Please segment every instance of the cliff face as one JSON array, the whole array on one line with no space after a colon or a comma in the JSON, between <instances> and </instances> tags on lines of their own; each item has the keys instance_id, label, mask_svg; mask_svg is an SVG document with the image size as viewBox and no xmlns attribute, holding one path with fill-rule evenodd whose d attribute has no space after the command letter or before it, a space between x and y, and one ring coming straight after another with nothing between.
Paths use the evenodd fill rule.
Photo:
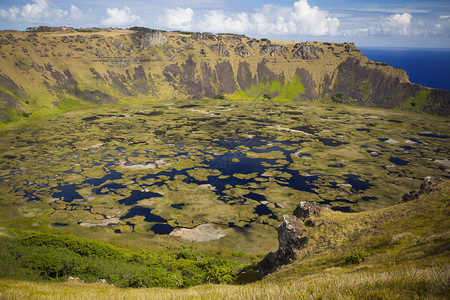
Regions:
<instances>
[{"instance_id":1,"label":"cliff face","mask_svg":"<svg viewBox=\"0 0 450 300\"><path fill-rule=\"evenodd\" d=\"M78 31L66 28L57 29L47 32L0 32L0 121L4 123L22 117L96 104L155 100L159 99L210 98L220 94L232 99L260 98L268 94L278 100L321 100L427 112L442 115L449 115L450 92L430 89L410 83L404 71L367 59L352 43L292 42L271 41L266 39L259 40L235 35L214 35L207 33L188 34L150 30L139 31L123 30L90 30Z\"/></svg>"}]
</instances>

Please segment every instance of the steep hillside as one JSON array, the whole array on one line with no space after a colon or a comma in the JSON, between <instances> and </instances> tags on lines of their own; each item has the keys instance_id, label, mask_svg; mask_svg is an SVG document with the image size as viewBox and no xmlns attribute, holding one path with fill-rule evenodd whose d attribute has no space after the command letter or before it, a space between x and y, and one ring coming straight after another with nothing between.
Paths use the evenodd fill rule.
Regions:
<instances>
[{"instance_id":1,"label":"steep hillside","mask_svg":"<svg viewBox=\"0 0 450 300\"><path fill-rule=\"evenodd\" d=\"M402 203L388 208L353 214L347 214L325 210L317 216L311 216L301 225L309 237L308 245L298 252L296 260L260 281L241 286L234 285L204 285L180 290L155 288L149 289L120 289L107 284L98 283L90 284L76 282L60 283L40 283L24 282L4 279L0 280L0 294L3 299L119 299L123 298L132 299L150 298L155 299L344 299L448 299L450 274L449 265L449 179L435 181L422 192ZM245 273L241 273L241 280L245 278Z\"/></svg>"},{"instance_id":2,"label":"steep hillside","mask_svg":"<svg viewBox=\"0 0 450 300\"><path fill-rule=\"evenodd\" d=\"M448 116L450 92L426 88L410 83L404 71L367 59L352 43L288 42L252 39L244 36L224 34L165 32L135 28L137 30L89 29L76 30L62 27L33 32L2 31L0 37L0 122L5 123L22 118L96 104L123 102L137 102L161 99L211 98L218 96L235 99L274 98L280 100L322 100L388 108L398 108L411 111L419 111Z\"/></svg>"}]
</instances>

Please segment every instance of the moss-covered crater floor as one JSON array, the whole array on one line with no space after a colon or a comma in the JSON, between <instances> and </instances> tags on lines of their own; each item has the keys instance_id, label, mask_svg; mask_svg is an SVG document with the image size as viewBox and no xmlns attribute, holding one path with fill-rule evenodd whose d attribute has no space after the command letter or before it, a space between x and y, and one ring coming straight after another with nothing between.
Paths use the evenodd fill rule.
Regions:
<instances>
[{"instance_id":1,"label":"moss-covered crater floor","mask_svg":"<svg viewBox=\"0 0 450 300\"><path fill-rule=\"evenodd\" d=\"M14 226L69 233L126 244L140 236L137 247L178 245L185 243L199 243L209 249L225 249L250 253L264 253L276 247L276 228L283 214L290 214L298 201L316 201L331 205L333 209L348 212L384 207L399 202L400 195L417 188L425 176L448 177L450 172L449 151L449 119L435 116L349 106L291 102L253 101L185 100L181 101L162 101L143 104L102 106L43 117L0 129L0 222Z\"/></svg>"}]
</instances>

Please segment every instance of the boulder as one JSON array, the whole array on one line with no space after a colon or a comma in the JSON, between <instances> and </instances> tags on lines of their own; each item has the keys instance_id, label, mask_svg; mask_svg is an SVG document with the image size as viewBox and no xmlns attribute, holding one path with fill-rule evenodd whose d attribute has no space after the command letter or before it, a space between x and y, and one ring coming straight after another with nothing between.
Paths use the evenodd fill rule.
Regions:
<instances>
[{"instance_id":1,"label":"boulder","mask_svg":"<svg viewBox=\"0 0 450 300\"><path fill-rule=\"evenodd\" d=\"M70 276L68 278L68 282L76 282L85 283L85 281L78 278L79 277L74 277Z\"/></svg>"},{"instance_id":2,"label":"boulder","mask_svg":"<svg viewBox=\"0 0 450 300\"><path fill-rule=\"evenodd\" d=\"M105 284L107 284L107 283L106 279L98 279L94 282L98 283Z\"/></svg>"}]
</instances>

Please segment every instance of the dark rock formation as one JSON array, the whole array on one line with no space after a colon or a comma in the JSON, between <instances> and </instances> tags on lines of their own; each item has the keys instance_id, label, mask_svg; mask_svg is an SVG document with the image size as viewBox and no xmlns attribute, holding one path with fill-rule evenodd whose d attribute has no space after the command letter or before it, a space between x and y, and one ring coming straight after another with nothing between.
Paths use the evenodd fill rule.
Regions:
<instances>
[{"instance_id":1,"label":"dark rock formation","mask_svg":"<svg viewBox=\"0 0 450 300\"><path fill-rule=\"evenodd\" d=\"M323 49L315 46L313 45L304 44L300 46L297 46L300 44L296 44L293 48L298 48L298 50L294 52L293 57L295 58L299 58L305 60L312 60L319 59L323 53Z\"/></svg>"},{"instance_id":2,"label":"dark rock formation","mask_svg":"<svg viewBox=\"0 0 450 300\"><path fill-rule=\"evenodd\" d=\"M300 219L304 220L314 215L319 215L319 213L326 207L314 202L309 202L301 201L297 206L293 212L293 215Z\"/></svg>"},{"instance_id":3,"label":"dark rock formation","mask_svg":"<svg viewBox=\"0 0 450 300\"><path fill-rule=\"evenodd\" d=\"M298 76L303 85L304 89L305 87L305 91L303 94L299 95L299 99L292 99L295 100L304 100L311 101L318 98L318 95L315 89L316 84L315 83L311 75L306 69L302 68L297 68L296 72L296 76Z\"/></svg>"},{"instance_id":4,"label":"dark rock formation","mask_svg":"<svg viewBox=\"0 0 450 300\"><path fill-rule=\"evenodd\" d=\"M85 41L85 40L84 36L80 35L77 35L75 39L76 42L80 43L84 43Z\"/></svg>"},{"instance_id":5,"label":"dark rock formation","mask_svg":"<svg viewBox=\"0 0 450 300\"><path fill-rule=\"evenodd\" d=\"M257 41L256 39L251 39L248 41L248 45L253 48L254 47L256 46L258 42Z\"/></svg>"},{"instance_id":6,"label":"dark rock formation","mask_svg":"<svg viewBox=\"0 0 450 300\"><path fill-rule=\"evenodd\" d=\"M284 52L288 50L287 47L280 45L279 45L266 44L261 47L260 54L263 55L269 54L271 56L275 57L280 55Z\"/></svg>"},{"instance_id":7,"label":"dark rock formation","mask_svg":"<svg viewBox=\"0 0 450 300\"><path fill-rule=\"evenodd\" d=\"M250 68L250 64L247 62L240 62L239 65L237 77L237 81L239 85L239 87L243 90L247 90L255 83L252 77L252 74Z\"/></svg>"},{"instance_id":8,"label":"dark rock formation","mask_svg":"<svg viewBox=\"0 0 450 300\"><path fill-rule=\"evenodd\" d=\"M214 34L208 33L196 33L192 35L192 39L197 41L204 40L215 40L216 38Z\"/></svg>"},{"instance_id":9,"label":"dark rock formation","mask_svg":"<svg viewBox=\"0 0 450 300\"><path fill-rule=\"evenodd\" d=\"M31 33L33 34L29 34L27 37L27 41L32 42L37 42L37 34L35 33Z\"/></svg>"},{"instance_id":10,"label":"dark rock formation","mask_svg":"<svg viewBox=\"0 0 450 300\"><path fill-rule=\"evenodd\" d=\"M232 66L229 61L224 61L226 62L221 62L216 65L216 69L217 77L219 82L220 88L219 92L221 93L232 94L236 89L236 84L234 78L234 74Z\"/></svg>"},{"instance_id":11,"label":"dark rock formation","mask_svg":"<svg viewBox=\"0 0 450 300\"><path fill-rule=\"evenodd\" d=\"M258 268L259 272L262 277L274 272L280 267L289 263L296 257L298 250L306 246L308 239L303 230L301 225L301 221L296 217L292 215L285 215L283 218L283 222L277 229L278 235L279 247L276 252L269 252L263 260L258 263Z\"/></svg>"},{"instance_id":12,"label":"dark rock formation","mask_svg":"<svg viewBox=\"0 0 450 300\"><path fill-rule=\"evenodd\" d=\"M262 84L269 83L274 81L278 81L281 85L284 85L285 78L283 73L278 75L274 72L267 66L268 62L267 59L263 59L258 63L257 68L257 74L258 83L264 83Z\"/></svg>"},{"instance_id":13,"label":"dark rock formation","mask_svg":"<svg viewBox=\"0 0 450 300\"><path fill-rule=\"evenodd\" d=\"M221 56L226 56L226 57L230 56L230 55L227 48L226 44L222 43L224 42L220 42L216 44L210 46L210 49L216 52Z\"/></svg>"},{"instance_id":14,"label":"dark rock formation","mask_svg":"<svg viewBox=\"0 0 450 300\"><path fill-rule=\"evenodd\" d=\"M235 53L240 56L244 58L249 57L251 55L247 48L246 49L245 44L241 43L235 49Z\"/></svg>"},{"instance_id":15,"label":"dark rock formation","mask_svg":"<svg viewBox=\"0 0 450 300\"><path fill-rule=\"evenodd\" d=\"M412 191L409 193L402 196L402 198L401 202L406 202L411 201L417 199L424 194L427 194L433 192L438 186L441 181L442 183L442 179L436 178L434 178L430 176L426 177L418 190Z\"/></svg>"},{"instance_id":16,"label":"dark rock formation","mask_svg":"<svg viewBox=\"0 0 450 300\"><path fill-rule=\"evenodd\" d=\"M307 245L309 238L303 226L311 226L309 223L317 224L319 220L310 220L309 217L318 215L327 207L313 202L300 202L294 211L294 215L284 215L282 224L278 226L277 231L278 235L279 249L275 252L270 252L258 265L258 271L262 277L274 272L282 266L290 263L295 259L299 251ZM319 225L327 224L322 221Z\"/></svg>"}]
</instances>

